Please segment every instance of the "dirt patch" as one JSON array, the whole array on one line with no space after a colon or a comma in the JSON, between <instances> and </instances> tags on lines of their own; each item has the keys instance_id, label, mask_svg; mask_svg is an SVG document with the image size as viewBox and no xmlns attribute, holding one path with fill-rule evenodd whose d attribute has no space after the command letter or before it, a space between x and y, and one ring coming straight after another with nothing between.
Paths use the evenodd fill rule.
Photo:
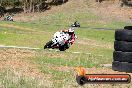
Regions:
<instances>
[{"instance_id":1,"label":"dirt patch","mask_svg":"<svg viewBox=\"0 0 132 88\"><path fill-rule=\"evenodd\" d=\"M132 11L132 7L121 7L121 2L116 1L118 2L111 2L105 1L101 3L96 3L94 2L92 6L89 10L93 13L102 17L102 21L103 20L106 22L114 20L117 21L115 20L123 22L130 23L132 22L132 14L131 16Z\"/></svg>"},{"instance_id":2,"label":"dirt patch","mask_svg":"<svg viewBox=\"0 0 132 88\"><path fill-rule=\"evenodd\" d=\"M49 58L63 58L67 56L63 54L57 54L51 53L47 55Z\"/></svg>"},{"instance_id":3,"label":"dirt patch","mask_svg":"<svg viewBox=\"0 0 132 88\"><path fill-rule=\"evenodd\" d=\"M74 67L63 66L59 66L52 64L46 64L44 65L50 69L61 71L66 72L73 71L74 69Z\"/></svg>"},{"instance_id":4,"label":"dirt patch","mask_svg":"<svg viewBox=\"0 0 132 88\"><path fill-rule=\"evenodd\" d=\"M45 56L49 58L66 58L68 56L63 53L65 52L57 52L55 51L51 52L53 51L49 52L49 50L45 51L44 51L38 54L38 56L40 56L45 57Z\"/></svg>"},{"instance_id":5,"label":"dirt patch","mask_svg":"<svg viewBox=\"0 0 132 88\"><path fill-rule=\"evenodd\" d=\"M29 13L23 14L25 13L19 13L21 14L16 14L14 17L15 22L16 21L25 22L31 22L37 19L39 19L41 13Z\"/></svg>"},{"instance_id":6,"label":"dirt patch","mask_svg":"<svg viewBox=\"0 0 132 88\"><path fill-rule=\"evenodd\" d=\"M30 63L31 62L27 62L29 61L25 59L27 58L27 59L35 56L36 54L36 52L34 51L28 50L12 49L3 49L1 50L0 51L0 63L1 61L0 66L0 70L5 69L9 69L14 72L14 73L18 75L22 75L34 77L40 78L45 77L52 77L49 75L45 75L36 67L39 67L35 65Z\"/></svg>"},{"instance_id":7,"label":"dirt patch","mask_svg":"<svg viewBox=\"0 0 132 88\"><path fill-rule=\"evenodd\" d=\"M16 59L27 58L34 57L36 53L35 52L35 51L26 50L18 49L4 49L0 50L0 58L3 59Z\"/></svg>"},{"instance_id":8,"label":"dirt patch","mask_svg":"<svg viewBox=\"0 0 132 88\"><path fill-rule=\"evenodd\" d=\"M65 12L67 9L70 14L70 12L73 13L73 10L77 12L80 11L84 10L81 8L85 8L86 7L86 3L85 5L84 0L77 0L79 1L74 0L70 0L66 3L61 5L56 6L52 6L51 9L47 10L44 12L38 13L40 12L36 13L29 13L23 14L25 13L17 14L15 15L14 18L15 21L26 22L31 22L37 20L41 20L41 17L51 15L49 14L53 14L61 12Z\"/></svg>"},{"instance_id":9,"label":"dirt patch","mask_svg":"<svg viewBox=\"0 0 132 88\"><path fill-rule=\"evenodd\" d=\"M31 31L35 31L33 29L22 27L11 24L0 24L1 27L14 28L21 30Z\"/></svg>"},{"instance_id":10,"label":"dirt patch","mask_svg":"<svg viewBox=\"0 0 132 88\"><path fill-rule=\"evenodd\" d=\"M40 71L36 68L36 66L29 63L25 61L18 59L9 59L9 60L1 62L1 66L2 65L4 69L9 69L14 72L14 73L18 75L22 75L36 77L42 77L43 76Z\"/></svg>"}]
</instances>

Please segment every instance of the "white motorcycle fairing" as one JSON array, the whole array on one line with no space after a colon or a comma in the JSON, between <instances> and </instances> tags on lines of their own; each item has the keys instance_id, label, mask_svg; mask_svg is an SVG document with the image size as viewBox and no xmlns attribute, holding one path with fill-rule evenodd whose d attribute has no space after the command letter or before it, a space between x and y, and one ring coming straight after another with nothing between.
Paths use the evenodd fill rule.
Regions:
<instances>
[{"instance_id":1,"label":"white motorcycle fairing","mask_svg":"<svg viewBox=\"0 0 132 88\"><path fill-rule=\"evenodd\" d=\"M56 32L54 35L52 40L53 44L54 45L58 43L60 45L64 45L65 43L65 41L69 40L70 37L69 34L62 32Z\"/></svg>"}]
</instances>

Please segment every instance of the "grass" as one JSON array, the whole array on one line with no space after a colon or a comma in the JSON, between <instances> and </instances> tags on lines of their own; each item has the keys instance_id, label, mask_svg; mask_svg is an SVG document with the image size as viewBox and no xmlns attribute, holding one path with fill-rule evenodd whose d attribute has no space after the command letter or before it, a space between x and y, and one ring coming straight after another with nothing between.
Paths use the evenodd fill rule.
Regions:
<instances>
[{"instance_id":1,"label":"grass","mask_svg":"<svg viewBox=\"0 0 132 88\"><path fill-rule=\"evenodd\" d=\"M112 43L114 40L114 30L96 30L94 29L90 30L92 29L83 30L79 29L81 30L77 30L77 35L81 36L80 37L93 39L99 42L99 41L103 42L107 42L108 44L108 42Z\"/></svg>"},{"instance_id":2,"label":"grass","mask_svg":"<svg viewBox=\"0 0 132 88\"><path fill-rule=\"evenodd\" d=\"M8 45L21 46L36 47L42 48L43 46L43 44L47 42L46 41L44 42L44 38L46 40L48 41L50 39L46 36L47 34L48 33L44 33L38 32L40 33L32 32L33 31L30 32L17 29L10 29L12 30L4 28L0 30L1 31L0 34L0 43L4 45ZM50 38L50 35L49 36Z\"/></svg>"},{"instance_id":3,"label":"grass","mask_svg":"<svg viewBox=\"0 0 132 88\"><path fill-rule=\"evenodd\" d=\"M29 77L22 75L17 74L13 72L9 69L5 69L4 71L0 72L1 73L0 76L0 87L5 88L47 88L53 86L50 84L46 83L42 77L42 79L38 78L34 78L29 76ZM41 83L42 82L44 83Z\"/></svg>"},{"instance_id":4,"label":"grass","mask_svg":"<svg viewBox=\"0 0 132 88\"><path fill-rule=\"evenodd\" d=\"M60 88L68 86L72 86L72 87L76 85L75 80L72 69L66 71L55 69L55 67L62 67L74 68L81 65L87 68L96 67L100 67L101 64L110 63L111 63L112 59L112 49L101 47L90 45L85 45L76 43L66 52L61 52L47 51L42 50L38 51L38 55L28 61L32 63L38 65L38 69L44 74L48 74L52 75L52 82L54 82L50 85L51 87ZM44 44L51 39L53 33L59 29L64 28L61 26L55 26L60 22L56 20L61 18L61 25L66 25L63 23L65 23L64 19L66 19L64 15L64 17L58 17L55 19L52 18L55 18L51 16L50 18L49 16L49 22L50 24L50 20L54 20L53 24L49 25L43 25L44 22L42 21L34 23L29 23L13 22L15 23L2 22L2 24L6 24L18 26L19 27L12 27L10 30L10 27L2 27L1 25L2 29L0 31L0 44L7 45L25 46L32 47L38 47L42 49L43 49L43 44ZM96 41L95 43L102 45L106 44L110 44L111 46L114 39L114 30L99 30L83 29L79 28L81 29L76 30L76 33L80 40L83 39L90 39ZM3 85L8 87L11 88L16 88L14 87L23 88L21 87L27 88L31 87L32 88L41 88L41 84L40 86L38 83L44 79L33 79L30 77L24 77L22 76L18 78L19 77L15 75L13 76L16 77L11 79L18 80L17 82L13 82L13 80L9 80L9 78L5 78L5 79L2 78L4 81ZM76 52L79 51L83 53L81 54L73 54L67 52ZM81 14L76 15L78 18L83 20L84 19L86 15L85 14L82 18L77 16L81 16ZM5 74L1 76L3 77L7 77L7 74ZM12 74L8 74L8 75L12 77L13 73ZM28 28L33 30L24 30ZM88 26L85 23L84 26ZM86 54L84 53L89 53L91 54ZM62 14L58 15L62 16ZM46 85L44 84L46 83L42 84L42 85ZM89 24L92 25L94 24ZM63 27L66 28L68 27ZM7 83L9 84L4 84Z\"/></svg>"},{"instance_id":5,"label":"grass","mask_svg":"<svg viewBox=\"0 0 132 88\"><path fill-rule=\"evenodd\" d=\"M94 59L92 57L91 55L91 58L87 57L86 59L86 56L82 55L81 54L79 58L79 55L77 59L77 57L73 57L73 55L71 55L72 58L67 59L61 58L57 57L59 58L52 58L46 57L48 58L44 57L39 57L35 59L37 63L38 61L39 64L43 64L44 63L45 64L46 63L55 65L60 66L76 67L79 65L87 67L91 67L95 65L93 60L92 60L93 62L91 63L91 59ZM97 63L96 64L97 66Z\"/></svg>"},{"instance_id":6,"label":"grass","mask_svg":"<svg viewBox=\"0 0 132 88\"><path fill-rule=\"evenodd\" d=\"M87 68L91 68L94 67L98 68L102 64L111 64L112 60L112 56L113 48L106 47L109 46L113 46L114 37L114 29L120 28L123 28L127 23L117 21L113 20L112 22L108 21L108 22L102 21L101 17L95 15L89 12L82 10L82 12L78 12L77 9L74 13L70 13L73 11L69 10L58 13L57 12L53 14L43 15L39 16L39 18L34 21L30 22L7 22L1 21L0 24L0 45L12 45L16 46L37 47L42 49L35 52L37 52L36 56L35 56L31 58L23 58L23 60L27 60L32 64L36 65L36 68L43 74L51 75L51 78L47 79L41 78L35 78L31 76L17 75L16 74L14 70L5 69L1 71L0 72L0 87L11 88L54 88L70 88L77 87L77 85L75 81L75 77L73 73L74 68L81 65ZM65 52L55 52L55 50L51 51L47 50L43 50L43 44L44 44L49 41L54 33L55 32L59 30L68 28L70 24L77 20L80 22L82 28L77 29L75 34L79 37L78 38L77 40L81 40L82 44L77 42ZM113 29L113 30L96 30L91 28L108 28ZM80 54L74 53L70 53L73 52L81 52ZM0 60L3 60L2 57ZM83 44L84 41L85 44Z\"/></svg>"}]
</instances>

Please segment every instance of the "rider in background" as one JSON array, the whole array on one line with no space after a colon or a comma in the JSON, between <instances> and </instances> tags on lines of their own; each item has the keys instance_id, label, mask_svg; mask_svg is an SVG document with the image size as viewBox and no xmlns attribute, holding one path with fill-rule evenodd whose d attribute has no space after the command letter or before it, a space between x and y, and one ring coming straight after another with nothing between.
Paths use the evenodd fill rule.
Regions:
<instances>
[{"instance_id":1,"label":"rider in background","mask_svg":"<svg viewBox=\"0 0 132 88\"><path fill-rule=\"evenodd\" d=\"M70 28L67 30L62 30L62 32L67 33L71 36L70 37L69 41L71 44L72 45L77 37L76 36L74 32L75 28L80 27L80 24L76 21L75 23L74 21L74 25L73 23Z\"/></svg>"},{"instance_id":2,"label":"rider in background","mask_svg":"<svg viewBox=\"0 0 132 88\"><path fill-rule=\"evenodd\" d=\"M13 17L11 16L14 16L9 13L7 13L7 14L4 18L5 21L13 21Z\"/></svg>"}]
</instances>

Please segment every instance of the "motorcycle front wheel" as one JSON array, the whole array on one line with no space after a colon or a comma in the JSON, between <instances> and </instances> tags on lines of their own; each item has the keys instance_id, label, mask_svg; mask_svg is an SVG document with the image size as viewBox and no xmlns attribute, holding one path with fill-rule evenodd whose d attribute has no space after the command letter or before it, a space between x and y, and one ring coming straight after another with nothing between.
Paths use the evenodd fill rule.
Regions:
<instances>
[{"instance_id":1,"label":"motorcycle front wheel","mask_svg":"<svg viewBox=\"0 0 132 88\"><path fill-rule=\"evenodd\" d=\"M47 45L44 45L44 49L49 48L51 48L52 43L53 45L52 41L50 41L45 44Z\"/></svg>"}]
</instances>

